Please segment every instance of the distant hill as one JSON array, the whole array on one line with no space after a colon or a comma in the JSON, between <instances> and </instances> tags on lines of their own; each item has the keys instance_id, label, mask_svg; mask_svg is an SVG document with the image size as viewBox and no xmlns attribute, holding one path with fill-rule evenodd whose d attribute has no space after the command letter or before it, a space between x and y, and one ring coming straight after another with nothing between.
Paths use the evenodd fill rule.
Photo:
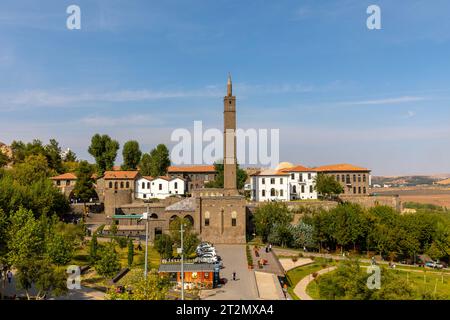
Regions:
<instances>
[{"instance_id":1,"label":"distant hill","mask_svg":"<svg viewBox=\"0 0 450 320\"><path fill-rule=\"evenodd\" d=\"M398 176L394 177L376 176L372 176L372 186L377 184L383 186L383 185L402 186L408 186L427 185L431 185L435 184L443 178L441 177L429 175L414 175L412 176Z\"/></svg>"},{"instance_id":2,"label":"distant hill","mask_svg":"<svg viewBox=\"0 0 450 320\"><path fill-rule=\"evenodd\" d=\"M437 182L436 183L436 184L441 185L450 185L450 178L442 180L441 180Z\"/></svg>"}]
</instances>

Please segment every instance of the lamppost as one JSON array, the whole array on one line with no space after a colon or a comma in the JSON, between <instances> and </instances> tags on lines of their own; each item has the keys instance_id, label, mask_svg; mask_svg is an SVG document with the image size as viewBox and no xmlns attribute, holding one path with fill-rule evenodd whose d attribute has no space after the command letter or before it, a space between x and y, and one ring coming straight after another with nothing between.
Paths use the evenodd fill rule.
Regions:
<instances>
[{"instance_id":1,"label":"lamppost","mask_svg":"<svg viewBox=\"0 0 450 320\"><path fill-rule=\"evenodd\" d=\"M147 212L144 212L141 219L138 220L145 220L146 225L145 242L145 254L144 273L144 278L147 279L148 267L148 228L149 210L149 204L147 201Z\"/></svg>"}]
</instances>

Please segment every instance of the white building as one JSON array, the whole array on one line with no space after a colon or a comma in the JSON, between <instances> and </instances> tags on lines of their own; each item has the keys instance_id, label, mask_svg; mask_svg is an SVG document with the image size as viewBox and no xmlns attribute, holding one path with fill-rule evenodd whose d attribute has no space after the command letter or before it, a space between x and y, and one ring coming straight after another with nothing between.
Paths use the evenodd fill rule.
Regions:
<instances>
[{"instance_id":1,"label":"white building","mask_svg":"<svg viewBox=\"0 0 450 320\"><path fill-rule=\"evenodd\" d=\"M136 180L135 193L136 193L135 197L141 199L147 199L154 198L163 199L168 197L172 195L184 195L186 191L186 185L185 180L179 177L170 178L168 177L162 176L154 178L149 176L143 176Z\"/></svg>"},{"instance_id":2,"label":"white building","mask_svg":"<svg viewBox=\"0 0 450 320\"><path fill-rule=\"evenodd\" d=\"M298 165L298 167L288 163L282 163L275 169L264 170L251 176L251 199L258 202L267 201L287 201L303 199L317 199L318 197L315 187L315 179L318 173L313 169Z\"/></svg>"}]
</instances>

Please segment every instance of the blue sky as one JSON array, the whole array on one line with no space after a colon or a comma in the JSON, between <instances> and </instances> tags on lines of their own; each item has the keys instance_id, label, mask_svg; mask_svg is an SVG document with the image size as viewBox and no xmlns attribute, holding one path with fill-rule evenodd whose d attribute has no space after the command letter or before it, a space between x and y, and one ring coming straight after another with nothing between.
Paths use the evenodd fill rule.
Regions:
<instances>
[{"instance_id":1,"label":"blue sky","mask_svg":"<svg viewBox=\"0 0 450 320\"><path fill-rule=\"evenodd\" d=\"M8 143L15 139L25 140L57 138L64 148L70 147L82 158L93 160L86 151L93 133L107 133L122 143L135 138L147 152L159 142L170 144L170 133L177 128L192 129L194 120L202 120L205 127L222 127L222 98L225 93L226 75L232 73L238 111L238 126L242 128L280 128L280 160L312 166L346 162L368 167L377 175L420 174L450 172L450 2L446 0L419 1L415 0L381 1L348 0L330 1L245 0L94 1L43 1L3 0L0 4L0 141ZM82 15L82 30L66 29L66 8L71 4L80 5ZM381 6L382 30L368 30L366 9L371 3Z\"/></svg>"}]
</instances>

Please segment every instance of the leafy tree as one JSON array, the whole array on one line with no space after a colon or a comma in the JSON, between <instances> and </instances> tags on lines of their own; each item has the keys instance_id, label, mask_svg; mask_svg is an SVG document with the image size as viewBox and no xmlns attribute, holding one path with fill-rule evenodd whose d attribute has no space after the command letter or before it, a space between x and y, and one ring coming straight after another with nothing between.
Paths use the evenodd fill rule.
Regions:
<instances>
[{"instance_id":1,"label":"leafy tree","mask_svg":"<svg viewBox=\"0 0 450 320\"><path fill-rule=\"evenodd\" d=\"M151 162L152 162L150 154L146 153L145 152L142 156L139 166L139 170L142 176L150 176L152 171L152 166Z\"/></svg>"},{"instance_id":2,"label":"leafy tree","mask_svg":"<svg viewBox=\"0 0 450 320\"><path fill-rule=\"evenodd\" d=\"M272 203L268 203L260 206L256 209L253 217L257 235L262 236L263 241L267 241L270 234L275 223L285 225L291 223L293 216L286 205L287 204L282 203L274 202Z\"/></svg>"},{"instance_id":3,"label":"leafy tree","mask_svg":"<svg viewBox=\"0 0 450 320\"><path fill-rule=\"evenodd\" d=\"M343 188L340 183L336 181L336 179L332 176L321 173L320 173L316 176L315 181L315 190L321 195L326 198L330 198L334 196L336 196L344 192Z\"/></svg>"},{"instance_id":4,"label":"leafy tree","mask_svg":"<svg viewBox=\"0 0 450 320\"><path fill-rule=\"evenodd\" d=\"M62 173L62 166L61 149L58 142L54 139L51 139L49 144L44 147L46 157L50 168L54 169L57 173Z\"/></svg>"},{"instance_id":5,"label":"leafy tree","mask_svg":"<svg viewBox=\"0 0 450 320\"><path fill-rule=\"evenodd\" d=\"M139 143L136 141L132 140L127 142L124 145L122 155L123 153L123 160L124 162L122 166L121 165L122 170L136 170L141 158L142 153L139 148Z\"/></svg>"},{"instance_id":6,"label":"leafy tree","mask_svg":"<svg viewBox=\"0 0 450 320\"><path fill-rule=\"evenodd\" d=\"M8 236L9 222L6 213L0 207L0 264L4 264L6 263L6 259Z\"/></svg>"},{"instance_id":7,"label":"leafy tree","mask_svg":"<svg viewBox=\"0 0 450 320\"><path fill-rule=\"evenodd\" d=\"M47 251L52 262L57 265L61 266L65 265L70 262L71 258L73 257L74 249L74 243L61 234L54 234L50 239L47 244Z\"/></svg>"},{"instance_id":8,"label":"leafy tree","mask_svg":"<svg viewBox=\"0 0 450 320\"><path fill-rule=\"evenodd\" d=\"M119 148L119 144L116 140L112 140L108 135L95 134L92 138L88 151L95 159L97 166L98 173L101 175L107 170L112 170L117 154Z\"/></svg>"},{"instance_id":9,"label":"leafy tree","mask_svg":"<svg viewBox=\"0 0 450 320\"><path fill-rule=\"evenodd\" d=\"M120 265L118 256L113 244L106 244L100 248L98 258L96 262L95 266L97 273L103 276L108 277L113 277L120 269Z\"/></svg>"},{"instance_id":10,"label":"leafy tree","mask_svg":"<svg viewBox=\"0 0 450 320\"><path fill-rule=\"evenodd\" d=\"M108 299L113 300L167 300L167 295L171 286L169 279L167 277L159 275L157 272L154 271L149 273L148 274L146 279L141 272L137 273L130 277L131 279L125 284L128 290L124 293L117 293L114 287L109 290L107 295Z\"/></svg>"},{"instance_id":11,"label":"leafy tree","mask_svg":"<svg viewBox=\"0 0 450 320\"><path fill-rule=\"evenodd\" d=\"M275 223L272 227L270 233L268 237L268 241L271 243L282 246L283 247L291 246L293 242L293 228L290 224L286 223Z\"/></svg>"},{"instance_id":12,"label":"leafy tree","mask_svg":"<svg viewBox=\"0 0 450 320\"><path fill-rule=\"evenodd\" d=\"M134 255L134 248L133 241L130 239L129 238L128 245L128 255L127 257L128 267L131 267L133 263Z\"/></svg>"},{"instance_id":13,"label":"leafy tree","mask_svg":"<svg viewBox=\"0 0 450 320\"><path fill-rule=\"evenodd\" d=\"M72 150L68 150L68 151L65 155L64 160L63 158L64 162L76 162L77 160L76 154Z\"/></svg>"},{"instance_id":14,"label":"leafy tree","mask_svg":"<svg viewBox=\"0 0 450 320\"><path fill-rule=\"evenodd\" d=\"M89 251L89 259L91 263L95 263L97 261L98 257L98 247L97 232L94 232L92 238L90 242Z\"/></svg>"},{"instance_id":15,"label":"leafy tree","mask_svg":"<svg viewBox=\"0 0 450 320\"><path fill-rule=\"evenodd\" d=\"M154 177L166 175L167 173L167 169L170 165L170 162L169 151L165 145L163 144L158 144L157 147L150 151L150 175Z\"/></svg>"},{"instance_id":16,"label":"leafy tree","mask_svg":"<svg viewBox=\"0 0 450 320\"><path fill-rule=\"evenodd\" d=\"M0 168L6 166L10 160L9 160L8 156L1 151L0 152Z\"/></svg>"},{"instance_id":17,"label":"leafy tree","mask_svg":"<svg viewBox=\"0 0 450 320\"><path fill-rule=\"evenodd\" d=\"M189 220L190 219L177 217L170 222L169 227L170 235L174 243L177 247L181 247L181 223L185 224L184 225L184 238L186 239L187 235L193 233L193 227L191 221Z\"/></svg>"},{"instance_id":18,"label":"leafy tree","mask_svg":"<svg viewBox=\"0 0 450 320\"><path fill-rule=\"evenodd\" d=\"M192 232L190 232L184 237L183 246L184 251L185 255L189 256L195 253L197 247L200 242L200 240L197 234Z\"/></svg>"},{"instance_id":19,"label":"leafy tree","mask_svg":"<svg viewBox=\"0 0 450 320\"><path fill-rule=\"evenodd\" d=\"M172 257L173 253L173 241L170 235L165 234L161 234L156 237L155 241L155 245L154 245L156 250L160 255L162 259L169 259Z\"/></svg>"},{"instance_id":20,"label":"leafy tree","mask_svg":"<svg viewBox=\"0 0 450 320\"><path fill-rule=\"evenodd\" d=\"M77 179L73 192L74 196L80 199L84 204L84 212L87 212L86 204L90 199L98 197L94 187L94 181L92 177L93 171L91 165L86 161L81 161L78 168L76 172Z\"/></svg>"},{"instance_id":21,"label":"leafy tree","mask_svg":"<svg viewBox=\"0 0 450 320\"><path fill-rule=\"evenodd\" d=\"M12 177L17 181L22 184L26 185L30 185L34 182L47 178L55 174L57 172L52 171L48 165L47 160L44 155L40 154L38 155L31 155L26 158L23 162L15 165L11 171Z\"/></svg>"},{"instance_id":22,"label":"leafy tree","mask_svg":"<svg viewBox=\"0 0 450 320\"><path fill-rule=\"evenodd\" d=\"M312 248L316 247L316 243L313 238L314 230L313 226L302 221L299 222L299 223L292 228L292 245L297 248L304 248L302 247Z\"/></svg>"},{"instance_id":23,"label":"leafy tree","mask_svg":"<svg viewBox=\"0 0 450 320\"><path fill-rule=\"evenodd\" d=\"M216 177L214 181L211 181L205 184L206 187L211 188L223 188L224 186L224 168L223 161L219 161L221 162L215 162L214 165L216 173ZM241 169L237 163L236 168L237 166L236 177L236 184L238 189L243 189L248 176L245 170Z\"/></svg>"}]
</instances>

